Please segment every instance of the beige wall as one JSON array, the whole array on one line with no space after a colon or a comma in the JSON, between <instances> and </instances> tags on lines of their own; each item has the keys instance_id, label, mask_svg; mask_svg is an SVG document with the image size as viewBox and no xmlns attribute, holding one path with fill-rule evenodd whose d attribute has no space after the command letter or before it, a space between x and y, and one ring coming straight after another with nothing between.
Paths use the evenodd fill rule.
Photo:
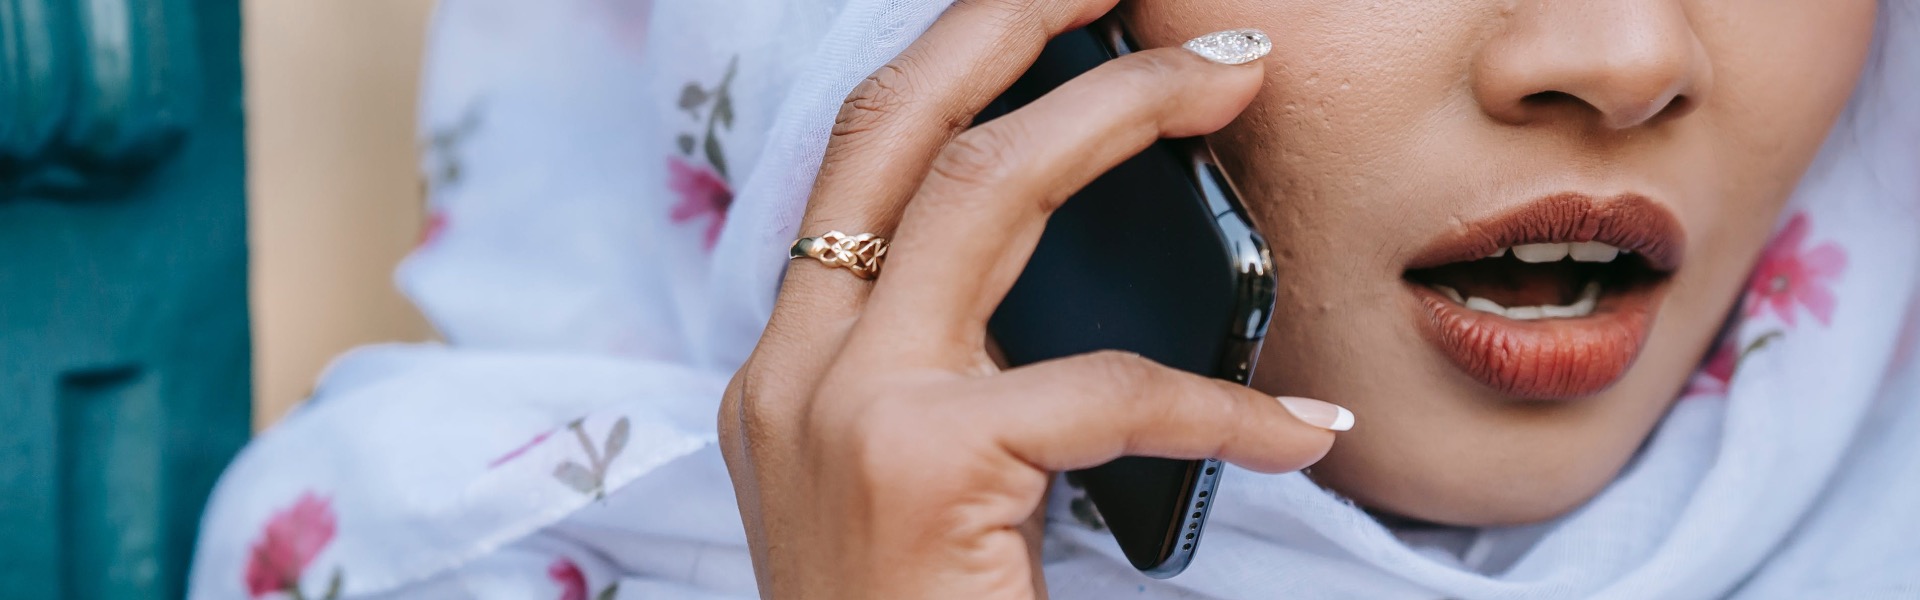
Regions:
<instances>
[{"instance_id":1,"label":"beige wall","mask_svg":"<svg viewBox=\"0 0 1920 600\"><path fill-rule=\"evenodd\" d=\"M368 342L428 340L433 332L391 285L391 269L417 240L423 215L413 142L415 97L422 40L432 0L244 0L249 162L249 207L256 430L270 424L305 397L321 368L342 350Z\"/></svg>"}]
</instances>

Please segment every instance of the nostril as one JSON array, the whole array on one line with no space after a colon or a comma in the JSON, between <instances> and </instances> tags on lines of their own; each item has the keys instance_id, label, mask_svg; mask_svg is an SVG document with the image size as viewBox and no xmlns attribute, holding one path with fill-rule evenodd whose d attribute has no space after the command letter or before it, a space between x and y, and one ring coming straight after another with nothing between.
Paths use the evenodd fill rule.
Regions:
<instances>
[{"instance_id":1,"label":"nostril","mask_svg":"<svg viewBox=\"0 0 1920 600\"><path fill-rule=\"evenodd\" d=\"M1529 113L1538 113L1557 110L1588 111L1599 114L1613 128L1623 128L1653 124L1681 117L1690 112L1696 104L1689 95L1678 94L1669 98L1654 111L1650 102L1637 111L1627 106L1600 106L1574 94L1560 91L1544 91L1526 95L1520 99L1520 105Z\"/></svg>"},{"instance_id":2,"label":"nostril","mask_svg":"<svg viewBox=\"0 0 1920 600\"><path fill-rule=\"evenodd\" d=\"M1675 95L1662 110L1649 120L1649 122L1659 122L1677 118L1689 114L1696 104L1689 95Z\"/></svg>"},{"instance_id":3,"label":"nostril","mask_svg":"<svg viewBox=\"0 0 1920 600\"><path fill-rule=\"evenodd\" d=\"M1572 94L1558 91L1545 91L1527 95L1521 99L1522 104L1532 107L1541 107L1565 105L1582 105L1587 104Z\"/></svg>"},{"instance_id":4,"label":"nostril","mask_svg":"<svg viewBox=\"0 0 1920 600\"><path fill-rule=\"evenodd\" d=\"M1516 114L1522 116L1515 122L1537 122L1547 120L1572 119L1584 119L1596 116L1604 118L1606 114L1605 110L1572 93L1554 90L1549 90L1528 94L1519 98L1515 106L1517 110Z\"/></svg>"}]
</instances>

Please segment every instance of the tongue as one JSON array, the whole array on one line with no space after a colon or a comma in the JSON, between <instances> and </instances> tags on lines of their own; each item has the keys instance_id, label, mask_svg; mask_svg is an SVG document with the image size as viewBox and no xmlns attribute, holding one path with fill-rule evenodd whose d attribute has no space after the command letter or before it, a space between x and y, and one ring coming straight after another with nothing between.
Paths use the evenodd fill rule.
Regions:
<instances>
[{"instance_id":1,"label":"tongue","mask_svg":"<svg viewBox=\"0 0 1920 600\"><path fill-rule=\"evenodd\" d=\"M1583 264L1564 261L1537 264L1525 263L1509 257L1450 264L1420 272L1418 280L1423 283L1449 286L1459 291L1463 296L1485 298L1506 307L1553 305L1566 305L1575 302L1582 288L1593 276Z\"/></svg>"}]
</instances>

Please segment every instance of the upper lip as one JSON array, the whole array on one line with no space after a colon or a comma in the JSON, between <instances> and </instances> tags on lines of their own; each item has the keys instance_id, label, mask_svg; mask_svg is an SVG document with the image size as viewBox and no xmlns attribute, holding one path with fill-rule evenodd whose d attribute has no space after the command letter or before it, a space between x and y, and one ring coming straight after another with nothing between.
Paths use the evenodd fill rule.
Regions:
<instances>
[{"instance_id":1,"label":"upper lip","mask_svg":"<svg viewBox=\"0 0 1920 600\"><path fill-rule=\"evenodd\" d=\"M1463 225L1460 231L1437 240L1415 256L1406 268L1415 270L1484 258L1501 249L1523 244L1570 242L1601 242L1642 256L1650 268L1662 272L1673 272L1683 261L1684 237L1682 228L1671 212L1644 195L1630 193L1604 198L1576 192L1568 192L1541 198L1503 214Z\"/></svg>"}]
</instances>

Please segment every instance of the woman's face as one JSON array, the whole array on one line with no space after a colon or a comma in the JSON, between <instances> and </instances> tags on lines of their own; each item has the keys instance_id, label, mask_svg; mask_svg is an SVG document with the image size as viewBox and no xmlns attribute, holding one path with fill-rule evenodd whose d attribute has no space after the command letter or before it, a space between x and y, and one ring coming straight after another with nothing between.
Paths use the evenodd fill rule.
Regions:
<instances>
[{"instance_id":1,"label":"woman's face","mask_svg":"<svg viewBox=\"0 0 1920 600\"><path fill-rule=\"evenodd\" d=\"M1280 285L1278 307L1255 379L1264 391L1326 399L1354 410L1358 423L1311 472L1317 480L1371 508L1435 522L1482 525L1538 521L1569 511L1612 479L1676 397L1719 329L1786 199L1845 105L1871 46L1874 0L1618 0L1602 2L1535 0L1135 0L1123 12L1136 37L1147 46L1167 46L1212 30L1259 27L1273 37L1266 88L1241 119L1211 139L1272 249Z\"/></svg>"}]
</instances>

